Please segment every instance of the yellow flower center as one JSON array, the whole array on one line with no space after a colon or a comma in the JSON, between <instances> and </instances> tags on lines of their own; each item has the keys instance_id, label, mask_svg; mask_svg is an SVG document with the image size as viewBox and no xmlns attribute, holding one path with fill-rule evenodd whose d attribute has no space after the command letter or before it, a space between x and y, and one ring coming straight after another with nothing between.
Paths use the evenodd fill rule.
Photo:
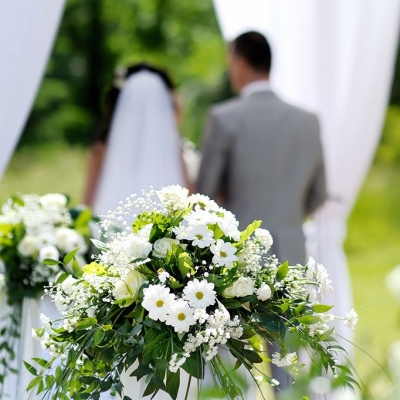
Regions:
<instances>
[{"instance_id":1,"label":"yellow flower center","mask_svg":"<svg viewBox=\"0 0 400 400\"><path fill-rule=\"evenodd\" d=\"M203 238L203 236L199 234L198 234L196 235L195 235L197 239L202 240Z\"/></svg>"},{"instance_id":2,"label":"yellow flower center","mask_svg":"<svg viewBox=\"0 0 400 400\"><path fill-rule=\"evenodd\" d=\"M204 294L201 292L196 292L196 298L200 300L204 297Z\"/></svg>"},{"instance_id":3,"label":"yellow flower center","mask_svg":"<svg viewBox=\"0 0 400 400\"><path fill-rule=\"evenodd\" d=\"M220 251L220 256L226 258L227 257L227 253L223 251Z\"/></svg>"},{"instance_id":4,"label":"yellow flower center","mask_svg":"<svg viewBox=\"0 0 400 400\"><path fill-rule=\"evenodd\" d=\"M184 321L186 319L186 315L183 313L179 313L177 317L179 319L177 320Z\"/></svg>"},{"instance_id":5,"label":"yellow flower center","mask_svg":"<svg viewBox=\"0 0 400 400\"><path fill-rule=\"evenodd\" d=\"M158 301L157 299L156 306L160 308L164 305L164 301L160 299Z\"/></svg>"}]
</instances>

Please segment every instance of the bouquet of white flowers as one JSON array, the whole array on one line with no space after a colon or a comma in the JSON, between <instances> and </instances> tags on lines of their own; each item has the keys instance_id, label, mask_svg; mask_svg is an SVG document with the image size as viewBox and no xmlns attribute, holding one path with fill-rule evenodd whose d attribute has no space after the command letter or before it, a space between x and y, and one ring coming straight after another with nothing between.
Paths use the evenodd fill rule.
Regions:
<instances>
[{"instance_id":1,"label":"bouquet of white flowers","mask_svg":"<svg viewBox=\"0 0 400 400\"><path fill-rule=\"evenodd\" d=\"M0 396L3 380L9 368L9 360L15 357L13 346L13 341L18 338L21 319L22 300L27 297L36 298L50 282L54 282L58 273L65 268L61 263L51 261L46 265L46 259L61 261L65 255L76 249L76 259L85 262L84 256L88 253L88 247L90 234L89 223L92 218L90 209L68 210L67 206L68 200L64 194L51 193L42 196L34 195L27 195L11 198L5 202L1 208L0 217L0 295L5 295L9 306L11 306L11 314L7 317L9 322L0 331L1 342L0 347ZM75 260L75 269L79 266Z\"/></svg>"},{"instance_id":2,"label":"bouquet of white flowers","mask_svg":"<svg viewBox=\"0 0 400 400\"><path fill-rule=\"evenodd\" d=\"M205 368L209 368L217 390L224 393L225 399L243 397L218 353L219 348L227 349L237 362L236 367L242 365L250 371L262 371L256 365L266 360L294 371L298 368L296 354L287 345L287 336L294 336L311 349L311 354L320 360L325 370L341 376L341 382L350 385L355 383L348 368L338 363L336 353L342 349L336 344L330 322L336 317L326 314L332 307L320 303L320 299L332 289L326 269L312 260L306 266L279 264L277 258L267 254L272 244L272 238L268 231L260 228L261 222L256 220L241 233L235 216L205 196L198 194L188 196L188 191L178 186L168 186L156 192L152 189L141 197L133 195L107 216L101 224L105 242L93 241L100 251L92 263L73 275L64 272L48 291L64 318L58 321L47 320L43 328L37 328L35 334L54 356L51 360L36 360L40 367L26 363L27 367L35 376L30 385L51 398L98 399L101 392L114 390L125 399L119 374L135 365L131 375L138 379L145 378L147 385L143 395L151 395L163 390L176 400L180 382L180 370L199 380L203 378ZM281 351L268 358L260 346L260 338L279 345ZM61 360L55 371L52 366L55 359ZM271 382L270 378L261 373L261 379Z\"/></svg>"}]
</instances>

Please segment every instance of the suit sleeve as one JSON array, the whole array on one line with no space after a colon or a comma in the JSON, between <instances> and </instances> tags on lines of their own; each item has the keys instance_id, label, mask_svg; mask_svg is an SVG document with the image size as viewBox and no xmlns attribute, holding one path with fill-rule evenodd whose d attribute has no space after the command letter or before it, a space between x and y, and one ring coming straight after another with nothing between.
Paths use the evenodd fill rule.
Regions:
<instances>
[{"instance_id":1,"label":"suit sleeve","mask_svg":"<svg viewBox=\"0 0 400 400\"><path fill-rule=\"evenodd\" d=\"M316 211L316 209L322 205L325 201L327 197L326 186L325 166L324 162L323 151L321 142L320 138L319 125L318 120L316 120L317 125L318 139L317 150L316 148L317 156L317 161L315 169L315 172L306 201L306 214L309 215Z\"/></svg>"},{"instance_id":2,"label":"suit sleeve","mask_svg":"<svg viewBox=\"0 0 400 400\"><path fill-rule=\"evenodd\" d=\"M198 191L214 199L217 197L223 184L225 174L227 169L229 153L229 141L218 116L215 112L210 111L207 126L204 135L202 150L202 160L200 164L199 172L197 182Z\"/></svg>"}]
</instances>

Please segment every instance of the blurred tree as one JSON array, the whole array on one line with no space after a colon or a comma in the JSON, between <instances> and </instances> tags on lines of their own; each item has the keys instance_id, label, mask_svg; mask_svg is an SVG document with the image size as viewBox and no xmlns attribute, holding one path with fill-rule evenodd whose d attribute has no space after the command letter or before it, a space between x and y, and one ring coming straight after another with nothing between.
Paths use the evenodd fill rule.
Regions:
<instances>
[{"instance_id":1,"label":"blurred tree","mask_svg":"<svg viewBox=\"0 0 400 400\"><path fill-rule=\"evenodd\" d=\"M47 71L21 141L21 145L39 143L47 141L64 141L87 144L101 117L101 101L103 90L111 81L115 66L146 60L166 68L179 86L184 106L184 116L182 130L185 135L197 142L201 131L206 109L213 100L225 68L225 47L219 31L211 0L203 0L199 2L184 2L176 0L67 0L66 8Z\"/></svg>"}]
</instances>

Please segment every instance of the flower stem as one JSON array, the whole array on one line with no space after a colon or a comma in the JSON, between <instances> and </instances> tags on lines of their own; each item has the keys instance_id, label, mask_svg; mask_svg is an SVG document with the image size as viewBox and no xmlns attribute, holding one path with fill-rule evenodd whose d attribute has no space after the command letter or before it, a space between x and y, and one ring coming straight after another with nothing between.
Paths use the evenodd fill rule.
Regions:
<instances>
[{"instance_id":1,"label":"flower stem","mask_svg":"<svg viewBox=\"0 0 400 400\"><path fill-rule=\"evenodd\" d=\"M184 400L187 400L188 399L189 391L191 383L192 376L190 375L189 374L189 379L187 387L185 396Z\"/></svg>"}]
</instances>

